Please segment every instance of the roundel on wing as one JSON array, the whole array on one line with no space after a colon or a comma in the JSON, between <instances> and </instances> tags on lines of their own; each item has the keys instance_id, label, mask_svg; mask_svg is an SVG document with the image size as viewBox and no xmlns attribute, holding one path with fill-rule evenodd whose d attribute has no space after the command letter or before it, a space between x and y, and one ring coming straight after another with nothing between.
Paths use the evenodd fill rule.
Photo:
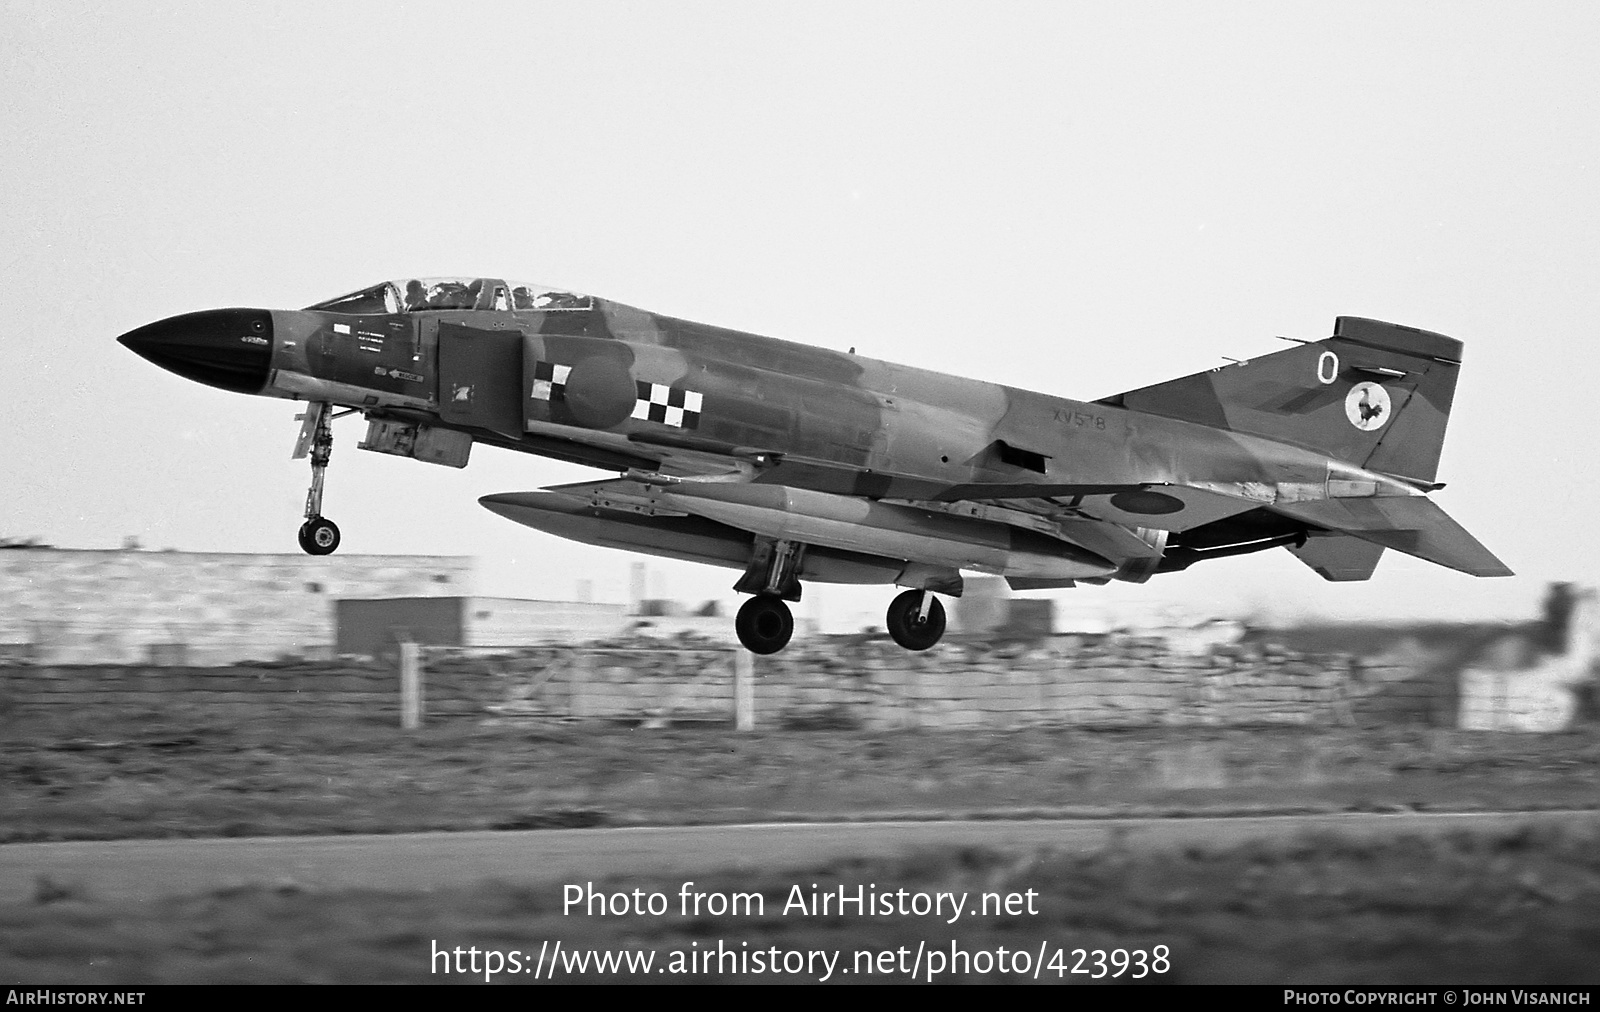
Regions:
<instances>
[{"instance_id":1,"label":"roundel on wing","mask_svg":"<svg viewBox=\"0 0 1600 1012\"><path fill-rule=\"evenodd\" d=\"M1351 424L1363 431L1374 431L1387 423L1392 412L1391 401L1388 391L1380 384L1373 382L1362 382L1353 387L1347 395L1345 402L1346 415Z\"/></svg>"},{"instance_id":2,"label":"roundel on wing","mask_svg":"<svg viewBox=\"0 0 1600 1012\"><path fill-rule=\"evenodd\" d=\"M1181 511L1185 505L1182 499L1172 496L1147 490L1118 492L1110 497L1110 504L1115 508L1124 512L1143 515L1163 515Z\"/></svg>"}]
</instances>

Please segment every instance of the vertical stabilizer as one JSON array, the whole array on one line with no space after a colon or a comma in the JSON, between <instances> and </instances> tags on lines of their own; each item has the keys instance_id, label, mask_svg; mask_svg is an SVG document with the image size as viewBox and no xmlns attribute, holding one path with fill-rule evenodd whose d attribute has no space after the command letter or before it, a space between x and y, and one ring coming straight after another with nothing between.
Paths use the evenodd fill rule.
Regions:
<instances>
[{"instance_id":1,"label":"vertical stabilizer","mask_svg":"<svg viewBox=\"0 0 1600 1012\"><path fill-rule=\"evenodd\" d=\"M1462 343L1442 335L1374 320L1340 316L1330 338L1255 359L1120 394L1102 401L1137 411L1185 420L1304 446L1354 464L1426 484L1434 482L1461 359Z\"/></svg>"}]
</instances>

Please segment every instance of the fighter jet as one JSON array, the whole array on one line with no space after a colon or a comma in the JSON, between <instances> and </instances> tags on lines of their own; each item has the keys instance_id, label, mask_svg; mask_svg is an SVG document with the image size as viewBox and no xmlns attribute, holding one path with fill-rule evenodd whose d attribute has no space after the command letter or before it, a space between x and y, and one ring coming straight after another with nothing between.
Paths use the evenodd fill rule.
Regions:
<instances>
[{"instance_id":1,"label":"fighter jet","mask_svg":"<svg viewBox=\"0 0 1600 1012\"><path fill-rule=\"evenodd\" d=\"M888 607L886 629L907 650L925 650L940 640L947 620L937 595L958 596L965 572L1002 575L1018 590L1143 580L1209 560L1284 547L1327 581L1366 581L1388 548L1475 576L1510 576L1510 570L1430 500L1462 355L1462 343L1439 334L1364 318L1339 317L1331 336L1216 369L1084 402L681 320L563 289L490 278L416 278L384 282L298 310L218 309L172 317L123 334L120 343L167 370L223 390L306 401L293 457L310 457L312 476L298 541L316 556L336 550L340 531L321 511L335 416L359 412L368 425L359 448L454 467L465 467L475 443L546 456L614 472L602 480L484 496L479 503L504 518L575 541L739 569L735 590L751 595L734 622L743 645L762 655L785 647L805 580L904 587Z\"/></svg>"}]
</instances>

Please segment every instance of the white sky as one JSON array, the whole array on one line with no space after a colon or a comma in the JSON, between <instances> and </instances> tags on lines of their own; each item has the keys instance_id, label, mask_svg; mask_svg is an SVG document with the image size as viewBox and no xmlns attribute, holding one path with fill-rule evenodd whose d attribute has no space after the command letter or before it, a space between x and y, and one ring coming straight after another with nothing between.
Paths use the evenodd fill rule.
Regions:
<instances>
[{"instance_id":1,"label":"white sky","mask_svg":"<svg viewBox=\"0 0 1600 1012\"><path fill-rule=\"evenodd\" d=\"M0 279L7 290L0 395L6 414L0 536L37 536L62 547L114 547L133 534L149 547L204 551L293 551L309 468L289 458L296 406L208 389L160 371L114 343L117 334L173 313L224 306L295 308L390 276L480 274L547 281L675 315L1086 400L1283 347L1272 336L1326 337L1337 314L1368 316L1440 331L1468 346L1436 500L1521 575L1480 581L1390 553L1370 584L1328 586L1283 551L1218 562L1139 587L1083 588L1061 598L1087 610L1154 604L1201 613L1468 618L1531 615L1548 580L1596 581L1600 554L1587 504L1600 495L1592 445L1600 287L1600 6L1587 3L758 3L80 5L0 2ZM325 506L350 552L478 555L480 593L562 599L588 578L600 599L626 600L631 555L570 544L488 514L475 497L602 474L481 446L464 472L354 450L363 422L340 421ZM815 587L799 611L834 625L876 620L890 592ZM651 560L654 589L689 600L731 595L732 571Z\"/></svg>"}]
</instances>

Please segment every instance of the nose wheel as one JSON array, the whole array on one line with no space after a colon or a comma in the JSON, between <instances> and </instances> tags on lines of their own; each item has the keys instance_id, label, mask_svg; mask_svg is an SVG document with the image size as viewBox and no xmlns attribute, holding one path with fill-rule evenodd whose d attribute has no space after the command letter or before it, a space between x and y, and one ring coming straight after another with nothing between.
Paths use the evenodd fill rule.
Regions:
<instances>
[{"instance_id":1,"label":"nose wheel","mask_svg":"<svg viewBox=\"0 0 1600 1012\"><path fill-rule=\"evenodd\" d=\"M307 496L304 514L305 520L298 533L299 546L308 554L320 556L331 554L340 544L340 532L333 522L321 516L321 509L325 472L331 457L333 439L331 429L331 405L325 402L313 402L308 404L306 412L299 417L304 422L291 459L298 459L311 456L312 482Z\"/></svg>"},{"instance_id":2,"label":"nose wheel","mask_svg":"<svg viewBox=\"0 0 1600 1012\"><path fill-rule=\"evenodd\" d=\"M789 641L793 632L794 624L791 611L782 599L774 595L762 594L749 599L739 610L735 622L736 632L742 644L753 653L765 655L780 651Z\"/></svg>"},{"instance_id":3,"label":"nose wheel","mask_svg":"<svg viewBox=\"0 0 1600 1012\"><path fill-rule=\"evenodd\" d=\"M298 534L299 544L303 551L312 555L327 555L336 550L340 542L340 534L336 525L331 521L321 517L311 517L300 527Z\"/></svg>"},{"instance_id":4,"label":"nose wheel","mask_svg":"<svg viewBox=\"0 0 1600 1012\"><path fill-rule=\"evenodd\" d=\"M886 628L897 644L908 650L919 651L929 649L941 639L946 627L946 618L943 606L931 592L924 590L909 590L895 597L887 611Z\"/></svg>"}]
</instances>

